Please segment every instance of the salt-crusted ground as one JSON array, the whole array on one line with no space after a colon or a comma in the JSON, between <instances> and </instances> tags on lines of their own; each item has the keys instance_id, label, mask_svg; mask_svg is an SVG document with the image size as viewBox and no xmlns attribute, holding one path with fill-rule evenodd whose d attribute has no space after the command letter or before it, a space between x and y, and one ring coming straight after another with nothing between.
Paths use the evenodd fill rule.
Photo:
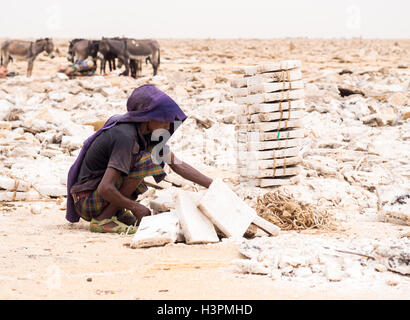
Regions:
<instances>
[{"instance_id":1,"label":"salt-crusted ground","mask_svg":"<svg viewBox=\"0 0 410 320\"><path fill-rule=\"evenodd\" d=\"M20 72L19 77L0 79L0 298L177 298L271 299L276 298L409 298L409 256L410 172L409 41L319 40L161 40L161 63L159 75L153 78L151 66L143 66L143 77L136 80L115 75L87 77L70 80L56 73L59 63L65 63L66 41L58 40L60 55L54 60L42 56L36 61L32 78L24 78L26 63L18 62L10 65L9 70ZM84 140L111 115L125 112L126 99L135 87L145 83L154 83L177 101L189 117L172 139L171 147L180 158L213 177L225 177L236 192L253 206L258 195L267 191L239 184L236 172L235 129L236 105L231 97L229 80L236 75L231 71L237 66L300 58L305 83L306 113L304 118L305 138L300 152L303 157L302 170L297 184L283 188L296 199L330 211L337 220L337 231L283 232L276 238L258 238L241 242L226 240L218 244L189 246L179 244L158 248L133 250L125 245L131 240L125 236L91 234L85 221L72 226L64 218L67 171L75 159ZM192 185L171 175L162 190L150 191L142 202L148 205L154 198L166 199L180 187L192 190ZM340 96L340 88L356 90L362 93L344 97Z\"/></svg>"}]
</instances>

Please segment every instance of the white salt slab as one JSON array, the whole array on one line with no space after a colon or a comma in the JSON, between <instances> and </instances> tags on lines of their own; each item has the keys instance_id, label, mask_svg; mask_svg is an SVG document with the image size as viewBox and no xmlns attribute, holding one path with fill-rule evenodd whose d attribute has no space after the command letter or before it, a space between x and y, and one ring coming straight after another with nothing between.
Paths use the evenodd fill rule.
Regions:
<instances>
[{"instance_id":1,"label":"white salt slab","mask_svg":"<svg viewBox=\"0 0 410 320\"><path fill-rule=\"evenodd\" d=\"M240 124L236 126L237 131L238 130L253 131L260 131L264 132L278 130L283 130L291 128L299 128L303 127L303 123L302 119L290 119L292 120L287 120L271 122L265 122L245 124ZM287 136L290 131L286 131L286 137L284 138L288 138Z\"/></svg>"},{"instance_id":2,"label":"white salt slab","mask_svg":"<svg viewBox=\"0 0 410 320\"><path fill-rule=\"evenodd\" d=\"M250 86L259 84L264 83L276 82L289 81L294 81L301 80L302 78L302 74L300 69L295 69L293 70L276 72L272 72L260 74L253 76L242 78L246 80L246 84L248 87Z\"/></svg>"},{"instance_id":3,"label":"white salt slab","mask_svg":"<svg viewBox=\"0 0 410 320\"><path fill-rule=\"evenodd\" d=\"M262 167L260 163L256 162L248 163L248 165L247 165L243 162L238 162L238 166L243 170L247 170L250 172L255 172L261 170L263 173L263 170L282 167L290 166L298 164L302 161L300 157L290 157L286 158L281 158L274 160L264 160L266 165Z\"/></svg>"},{"instance_id":4,"label":"white salt slab","mask_svg":"<svg viewBox=\"0 0 410 320\"><path fill-rule=\"evenodd\" d=\"M306 113L302 110L295 110L289 109L281 112L262 113L251 115L250 118L251 122L255 123L260 122L268 122L277 120L294 119L299 119L304 117Z\"/></svg>"},{"instance_id":5,"label":"white salt slab","mask_svg":"<svg viewBox=\"0 0 410 320\"><path fill-rule=\"evenodd\" d=\"M297 176L293 176L293 177L282 178L278 177L279 178L273 178L257 179L255 182L256 186L258 186L262 188L268 187L279 186L288 185L292 185L298 182L301 179Z\"/></svg>"},{"instance_id":6,"label":"white salt slab","mask_svg":"<svg viewBox=\"0 0 410 320\"><path fill-rule=\"evenodd\" d=\"M29 190L31 186L29 183L18 179L16 180L4 175L0 175L0 189L9 190L23 191L24 192Z\"/></svg>"},{"instance_id":7,"label":"white salt slab","mask_svg":"<svg viewBox=\"0 0 410 320\"><path fill-rule=\"evenodd\" d=\"M22 200L26 200L27 196L27 193L25 192L14 192L0 191L0 201L5 201L3 202L11 201Z\"/></svg>"},{"instance_id":8,"label":"white salt slab","mask_svg":"<svg viewBox=\"0 0 410 320\"><path fill-rule=\"evenodd\" d=\"M300 69L294 69L292 70L285 71L271 72L265 73L252 76L248 76L232 79L231 78L230 83L231 87L236 88L241 88L263 83L279 82L286 81L296 81L302 79L302 73Z\"/></svg>"},{"instance_id":9,"label":"white salt slab","mask_svg":"<svg viewBox=\"0 0 410 320\"><path fill-rule=\"evenodd\" d=\"M282 149L277 150L259 151L252 151L244 152L238 151L237 154L237 158L238 162L245 161L264 160L277 158L290 157L298 156L299 152L299 148L295 147L294 148Z\"/></svg>"},{"instance_id":10,"label":"white salt slab","mask_svg":"<svg viewBox=\"0 0 410 320\"><path fill-rule=\"evenodd\" d=\"M246 87L247 85L247 78L245 77L241 77L239 78L235 78L230 80L230 86L233 88L239 88Z\"/></svg>"},{"instance_id":11,"label":"white salt slab","mask_svg":"<svg viewBox=\"0 0 410 320\"><path fill-rule=\"evenodd\" d=\"M293 69L298 68L302 65L301 64L300 60L287 60L283 61L274 63L269 63L256 66L249 66L241 67L235 70L234 71L234 72L247 75L255 75L259 73L274 72L274 71L289 70Z\"/></svg>"},{"instance_id":12,"label":"white salt slab","mask_svg":"<svg viewBox=\"0 0 410 320\"><path fill-rule=\"evenodd\" d=\"M281 112L264 113L242 116L237 117L237 122L243 124L251 123L266 122L280 120L302 119L305 115L304 111L300 110L293 110L289 109Z\"/></svg>"},{"instance_id":13,"label":"white salt slab","mask_svg":"<svg viewBox=\"0 0 410 320\"><path fill-rule=\"evenodd\" d=\"M292 110L305 109L305 102L302 98L302 100L294 100L283 102L258 104L250 105L245 108L241 108L241 112L247 114L263 113L278 112L281 110L285 111L291 108Z\"/></svg>"},{"instance_id":14,"label":"white salt slab","mask_svg":"<svg viewBox=\"0 0 410 320\"><path fill-rule=\"evenodd\" d=\"M259 104L267 102L271 102L293 100L304 99L305 95L303 89L297 89L295 90L287 90L278 92L268 93L252 94L245 97L235 97L234 99L236 103L241 104Z\"/></svg>"},{"instance_id":15,"label":"white salt slab","mask_svg":"<svg viewBox=\"0 0 410 320\"><path fill-rule=\"evenodd\" d=\"M262 142L255 141L244 143L238 143L238 150L249 151L260 151L274 149L290 148L293 147L301 146L302 142L302 139L284 139L286 140L268 141L260 141Z\"/></svg>"},{"instance_id":16,"label":"white salt slab","mask_svg":"<svg viewBox=\"0 0 410 320\"><path fill-rule=\"evenodd\" d=\"M219 241L215 228L209 218L200 211L197 206L198 201L202 195L200 194L182 190L177 193L176 208L177 213L184 235L187 244L214 243Z\"/></svg>"},{"instance_id":17,"label":"white salt slab","mask_svg":"<svg viewBox=\"0 0 410 320\"><path fill-rule=\"evenodd\" d=\"M275 236L279 235L279 233L281 229L277 226L257 215L253 221L253 225L254 224L260 228L267 232L271 235Z\"/></svg>"},{"instance_id":18,"label":"white salt slab","mask_svg":"<svg viewBox=\"0 0 410 320\"><path fill-rule=\"evenodd\" d=\"M167 212L159 214L144 217L141 221L137 231L134 236L131 242L131 248L142 248L158 246L162 246L169 243L173 243L177 240L180 228L177 214L174 212Z\"/></svg>"},{"instance_id":19,"label":"white salt slab","mask_svg":"<svg viewBox=\"0 0 410 320\"><path fill-rule=\"evenodd\" d=\"M240 182L245 184L249 186L250 187L259 187L263 188L268 187L274 187L288 185L292 185L300 181L300 180L299 176L286 177L266 178L256 178L258 179L240 176Z\"/></svg>"},{"instance_id":20,"label":"white salt slab","mask_svg":"<svg viewBox=\"0 0 410 320\"><path fill-rule=\"evenodd\" d=\"M303 89L304 85L303 81L299 80L300 81L286 82L267 83L257 84L248 87L248 94L266 93L279 91L293 89Z\"/></svg>"},{"instance_id":21,"label":"white salt slab","mask_svg":"<svg viewBox=\"0 0 410 320\"><path fill-rule=\"evenodd\" d=\"M280 91L300 89L304 89L304 85L303 81L299 80L300 81L289 82L285 82L265 83L257 84L242 88L231 88L230 92L233 97L242 97L253 94L263 93L267 93Z\"/></svg>"},{"instance_id":22,"label":"white salt slab","mask_svg":"<svg viewBox=\"0 0 410 320\"><path fill-rule=\"evenodd\" d=\"M288 131L272 132L268 132L248 131L250 132L245 131L241 131L237 132L237 142L266 141L272 141L270 140L278 141L283 139L287 139L304 138L304 130L286 130Z\"/></svg>"},{"instance_id":23,"label":"white salt slab","mask_svg":"<svg viewBox=\"0 0 410 320\"><path fill-rule=\"evenodd\" d=\"M248 161L244 160L242 161L238 161L238 168L241 167L246 167L253 170L257 170L273 168L279 166L283 166L284 164L284 159L286 158L278 158L280 159L276 159L276 164L273 159L266 160ZM292 157L286 159L293 159L295 158L295 160L291 160L292 162L296 164L300 162L301 158L300 157ZM300 159L297 162L296 159Z\"/></svg>"},{"instance_id":24,"label":"white salt slab","mask_svg":"<svg viewBox=\"0 0 410 320\"><path fill-rule=\"evenodd\" d=\"M231 88L230 91L231 96L236 97L244 97L250 94L247 87L242 87L244 88Z\"/></svg>"},{"instance_id":25,"label":"white salt slab","mask_svg":"<svg viewBox=\"0 0 410 320\"><path fill-rule=\"evenodd\" d=\"M251 178L271 178L278 177L295 175L299 174L301 170L300 167L296 167L295 166L291 167L284 167L269 169L261 169L255 170L247 168L239 168L239 173L243 176L245 176Z\"/></svg>"},{"instance_id":26,"label":"white salt slab","mask_svg":"<svg viewBox=\"0 0 410 320\"><path fill-rule=\"evenodd\" d=\"M286 61L281 61L278 63L269 63L258 66L258 73L264 73L277 71L282 70L289 70L301 67L301 61L299 60L284 60Z\"/></svg>"},{"instance_id":27,"label":"white salt slab","mask_svg":"<svg viewBox=\"0 0 410 320\"><path fill-rule=\"evenodd\" d=\"M207 215L210 220L228 237L238 238L242 237L256 216L256 212L242 200L220 179L215 179L205 194L199 202L198 206L203 213Z\"/></svg>"}]
</instances>

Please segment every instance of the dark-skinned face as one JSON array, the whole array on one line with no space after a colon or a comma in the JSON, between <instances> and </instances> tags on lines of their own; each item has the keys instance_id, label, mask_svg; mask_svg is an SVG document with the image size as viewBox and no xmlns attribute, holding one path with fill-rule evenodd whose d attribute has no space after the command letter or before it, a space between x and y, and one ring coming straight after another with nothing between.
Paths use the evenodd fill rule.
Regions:
<instances>
[{"instance_id":1,"label":"dark-skinned face","mask_svg":"<svg viewBox=\"0 0 410 320\"><path fill-rule=\"evenodd\" d=\"M161 129L170 130L170 123L168 122L163 122L151 120L151 121L148 122L148 130L151 132L156 131L154 130Z\"/></svg>"}]
</instances>

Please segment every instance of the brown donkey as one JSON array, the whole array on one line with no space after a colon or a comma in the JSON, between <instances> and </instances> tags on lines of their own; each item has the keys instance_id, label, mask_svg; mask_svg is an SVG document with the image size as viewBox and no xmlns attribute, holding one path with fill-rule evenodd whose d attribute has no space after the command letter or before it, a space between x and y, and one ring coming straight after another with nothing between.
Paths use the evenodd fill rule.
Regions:
<instances>
[{"instance_id":1,"label":"brown donkey","mask_svg":"<svg viewBox=\"0 0 410 320\"><path fill-rule=\"evenodd\" d=\"M1 65L7 68L7 66L12 57L16 56L21 59L28 61L27 77L31 77L32 73L34 61L38 55L44 51L53 59L55 57L53 40L46 38L44 39L39 39L33 42L29 41L17 40L9 40L2 43L1 48Z\"/></svg>"}]
</instances>

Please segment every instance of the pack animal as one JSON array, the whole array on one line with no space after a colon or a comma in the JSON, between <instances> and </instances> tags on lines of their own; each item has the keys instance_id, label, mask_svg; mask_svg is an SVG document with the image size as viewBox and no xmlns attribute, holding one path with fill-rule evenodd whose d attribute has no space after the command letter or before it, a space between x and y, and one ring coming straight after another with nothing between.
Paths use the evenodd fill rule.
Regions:
<instances>
[{"instance_id":1,"label":"pack animal","mask_svg":"<svg viewBox=\"0 0 410 320\"><path fill-rule=\"evenodd\" d=\"M56 55L54 51L54 44L52 40L48 38L43 39L39 39L35 41L13 40L9 40L2 43L0 53L1 57L0 61L2 65L6 68L13 57L19 59L28 61L27 73L27 77L31 77L32 73L34 62L37 57L40 53L45 52L53 59Z\"/></svg>"},{"instance_id":2,"label":"pack animal","mask_svg":"<svg viewBox=\"0 0 410 320\"><path fill-rule=\"evenodd\" d=\"M134 78L141 75L142 71L142 65L143 61L147 61L156 62L156 68L154 68L154 76L158 68L159 60L159 54L155 56L153 48L155 44L150 44L148 40L140 41L133 39L126 38L120 39L109 39L103 38L100 43L99 54L101 60L107 52L111 52L116 55L119 60L125 65L125 71L121 74L123 75L129 76L131 67L131 74Z\"/></svg>"},{"instance_id":3,"label":"pack animal","mask_svg":"<svg viewBox=\"0 0 410 320\"><path fill-rule=\"evenodd\" d=\"M67 55L67 60L73 63L75 62L74 60L75 54L73 49L75 44L86 39L78 38L77 38L70 41L69 40L69 45Z\"/></svg>"},{"instance_id":4,"label":"pack animal","mask_svg":"<svg viewBox=\"0 0 410 320\"><path fill-rule=\"evenodd\" d=\"M134 40L140 43L142 43L150 47L151 51L152 52L150 56L146 58L146 64L149 60L153 68L153 76L157 75L158 70L160 63L160 46L158 42L158 41L151 39L142 39L140 40Z\"/></svg>"},{"instance_id":5,"label":"pack animal","mask_svg":"<svg viewBox=\"0 0 410 320\"><path fill-rule=\"evenodd\" d=\"M99 42L98 40L75 39L70 42L67 58L70 62L76 63L79 61L85 61L88 57L92 57L96 61L98 52Z\"/></svg>"}]
</instances>

